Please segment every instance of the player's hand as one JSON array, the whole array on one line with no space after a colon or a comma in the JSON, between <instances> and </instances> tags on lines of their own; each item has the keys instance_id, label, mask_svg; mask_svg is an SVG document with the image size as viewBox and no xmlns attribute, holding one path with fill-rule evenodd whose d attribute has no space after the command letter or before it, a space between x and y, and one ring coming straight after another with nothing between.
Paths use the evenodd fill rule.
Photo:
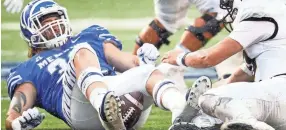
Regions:
<instances>
[{"instance_id":1,"label":"player's hand","mask_svg":"<svg viewBox=\"0 0 286 130\"><path fill-rule=\"evenodd\" d=\"M44 113L40 113L38 109L34 107L35 108L29 109L28 110L23 112L22 114L23 115L19 117L14 120L13 119L12 126L13 130L28 130L33 129L39 125L44 120L45 116L45 114Z\"/></svg>"},{"instance_id":2,"label":"player's hand","mask_svg":"<svg viewBox=\"0 0 286 130\"><path fill-rule=\"evenodd\" d=\"M5 0L4 5L6 7L6 11L9 13L14 13L12 14L16 13L19 13L21 11L24 1L25 0Z\"/></svg>"},{"instance_id":3,"label":"player's hand","mask_svg":"<svg viewBox=\"0 0 286 130\"><path fill-rule=\"evenodd\" d=\"M148 43L144 43L142 47L140 47L137 51L137 56L138 56L140 61L140 65L149 64L155 65L156 60L159 58L160 54L157 48L152 44Z\"/></svg>"},{"instance_id":4,"label":"player's hand","mask_svg":"<svg viewBox=\"0 0 286 130\"><path fill-rule=\"evenodd\" d=\"M182 50L175 49L177 50L172 50L164 54L164 55L161 60L163 63L168 63L174 65L184 66L182 63L182 59L185 54L189 52L185 52Z\"/></svg>"}]
</instances>

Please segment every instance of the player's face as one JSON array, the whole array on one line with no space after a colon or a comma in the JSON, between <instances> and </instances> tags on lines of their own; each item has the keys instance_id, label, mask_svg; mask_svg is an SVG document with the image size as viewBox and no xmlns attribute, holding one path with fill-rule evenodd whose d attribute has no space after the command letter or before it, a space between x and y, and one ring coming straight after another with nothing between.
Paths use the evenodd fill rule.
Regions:
<instances>
[{"instance_id":1,"label":"player's face","mask_svg":"<svg viewBox=\"0 0 286 130\"><path fill-rule=\"evenodd\" d=\"M63 25L58 23L59 22L53 22L61 18L54 16L51 17L45 18L45 19L41 21L41 25L43 26L47 26L48 27L44 27L43 30L41 30L42 35L47 39L45 40L50 40L55 38L63 34L61 33L66 31L65 30L65 29Z\"/></svg>"}]
</instances>

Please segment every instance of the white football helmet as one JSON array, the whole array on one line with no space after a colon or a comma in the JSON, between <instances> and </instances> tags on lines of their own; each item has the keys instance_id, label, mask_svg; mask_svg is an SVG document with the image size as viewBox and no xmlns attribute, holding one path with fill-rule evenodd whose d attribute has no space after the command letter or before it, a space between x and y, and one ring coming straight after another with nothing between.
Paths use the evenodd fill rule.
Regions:
<instances>
[{"instance_id":1,"label":"white football helmet","mask_svg":"<svg viewBox=\"0 0 286 130\"><path fill-rule=\"evenodd\" d=\"M224 10L225 11L222 20L225 26L225 27L229 32L233 30L232 26L231 25L231 24L234 20L237 14L239 7L241 4L242 0L220 0L220 8ZM226 24L229 24L229 29L228 26Z\"/></svg>"},{"instance_id":2,"label":"white football helmet","mask_svg":"<svg viewBox=\"0 0 286 130\"><path fill-rule=\"evenodd\" d=\"M71 36L72 35L71 30L69 19L68 17L66 8L63 7L58 4L52 0L34 0L29 3L23 10L21 16L21 20L20 25L22 38L26 41L27 41L30 47L35 48L42 48L47 49L59 47L66 43L67 38ZM53 19L47 22L41 23L45 20L52 17L53 17Z\"/></svg>"}]
</instances>

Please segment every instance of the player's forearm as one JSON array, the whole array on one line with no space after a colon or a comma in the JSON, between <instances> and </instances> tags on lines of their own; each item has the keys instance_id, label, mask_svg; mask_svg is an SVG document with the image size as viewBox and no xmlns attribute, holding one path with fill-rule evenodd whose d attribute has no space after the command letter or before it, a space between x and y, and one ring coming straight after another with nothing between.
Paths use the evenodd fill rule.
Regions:
<instances>
[{"instance_id":1,"label":"player's forearm","mask_svg":"<svg viewBox=\"0 0 286 130\"><path fill-rule=\"evenodd\" d=\"M22 112L33 106L31 101L27 101L30 100L32 95L31 95L27 97L27 93L25 94L24 92L20 91L16 91L11 101L9 109L7 113L6 124L5 122L6 126L6 129L12 129L12 127L11 125L13 120L20 116L21 116Z\"/></svg>"},{"instance_id":2,"label":"player's forearm","mask_svg":"<svg viewBox=\"0 0 286 130\"><path fill-rule=\"evenodd\" d=\"M105 55L108 63L115 67L117 71L122 72L123 72L131 68L135 67L139 65L139 61L137 56L127 52L123 52L121 51L112 44L110 43L106 43L105 45L104 43Z\"/></svg>"},{"instance_id":3,"label":"player's forearm","mask_svg":"<svg viewBox=\"0 0 286 130\"><path fill-rule=\"evenodd\" d=\"M228 83L241 82L252 82L254 78L254 76L252 76L246 73L240 68L239 68L228 78L227 83L230 84Z\"/></svg>"},{"instance_id":4,"label":"player's forearm","mask_svg":"<svg viewBox=\"0 0 286 130\"><path fill-rule=\"evenodd\" d=\"M113 66L115 67L117 71L122 72L123 72L139 65L139 60L137 56L133 55L130 53L125 52L121 52L121 53L120 57L116 58L117 57L111 57L111 61Z\"/></svg>"},{"instance_id":5,"label":"player's forearm","mask_svg":"<svg viewBox=\"0 0 286 130\"><path fill-rule=\"evenodd\" d=\"M220 63L233 55L237 53L243 49L241 45L236 41L228 37L226 38L214 46L210 48L206 49L204 49L191 53L190 53L186 56L185 61L186 65L191 67L198 68L205 68L214 66Z\"/></svg>"},{"instance_id":6,"label":"player's forearm","mask_svg":"<svg viewBox=\"0 0 286 130\"><path fill-rule=\"evenodd\" d=\"M188 54L185 59L185 64L190 67L199 68L206 68L211 67L217 64L219 64L217 63L219 62L214 59L210 58L209 53L208 55L207 50L201 50L191 53Z\"/></svg>"}]
</instances>

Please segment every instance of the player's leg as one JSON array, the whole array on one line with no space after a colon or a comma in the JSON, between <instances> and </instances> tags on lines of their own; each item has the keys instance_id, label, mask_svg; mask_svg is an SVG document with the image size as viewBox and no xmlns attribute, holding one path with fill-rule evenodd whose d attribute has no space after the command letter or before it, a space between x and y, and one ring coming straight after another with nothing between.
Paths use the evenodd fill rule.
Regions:
<instances>
[{"instance_id":1,"label":"player's leg","mask_svg":"<svg viewBox=\"0 0 286 130\"><path fill-rule=\"evenodd\" d=\"M279 107L285 105L286 96L282 94L286 89L284 86L286 80L282 78L275 78L273 79L265 80L260 82L250 83L243 82L230 84L210 90L200 97L199 104L204 112L208 114L219 118L224 121L229 121L223 127L224 129L237 128L246 128L244 129L252 128L264 130L274 129L265 123L268 123L274 127L278 125L282 122L286 123L283 118L274 113L283 113L286 111ZM276 119L277 120L268 121L272 119Z\"/></svg>"},{"instance_id":2,"label":"player's leg","mask_svg":"<svg viewBox=\"0 0 286 130\"><path fill-rule=\"evenodd\" d=\"M157 106L163 110L170 110L172 113L172 123L176 117L185 109L186 103L185 98L185 94L181 93L179 89L176 84L172 81L168 79L165 79L164 75L158 70L155 70L150 76L147 81L146 85L146 89L148 94L153 97L154 102L156 105Z\"/></svg>"},{"instance_id":3,"label":"player's leg","mask_svg":"<svg viewBox=\"0 0 286 130\"><path fill-rule=\"evenodd\" d=\"M71 125L73 129L84 130L89 130L97 128L95 129L98 130L103 130L105 129L102 125L97 111L91 104L87 98L82 94L81 90L79 90L79 87L75 86L72 91L70 110Z\"/></svg>"},{"instance_id":4,"label":"player's leg","mask_svg":"<svg viewBox=\"0 0 286 130\"><path fill-rule=\"evenodd\" d=\"M162 44L169 44L169 41L167 40L169 36L176 32L176 30L184 25L184 20L186 16L189 5L189 1L187 0L154 0L154 5L156 18L147 26L143 28L136 40L135 48L134 49L133 54L136 54L137 49L145 43L150 43L155 45L158 49L160 48Z\"/></svg>"},{"instance_id":5,"label":"player's leg","mask_svg":"<svg viewBox=\"0 0 286 130\"><path fill-rule=\"evenodd\" d=\"M114 90L117 95L118 95L131 92L138 91L144 94L144 100L143 107L144 105L144 110L146 109L155 102L157 106L165 110L170 110L173 114L173 120L182 112L185 107L186 102L185 101L185 94L181 93L179 88L177 86L172 80L166 79L164 75L152 65L143 65L145 66L141 66L134 68L133 68L117 76L118 78L111 81L113 82L106 82L108 85L112 87L111 90Z\"/></svg>"},{"instance_id":6,"label":"player's leg","mask_svg":"<svg viewBox=\"0 0 286 130\"><path fill-rule=\"evenodd\" d=\"M179 89L182 93L186 93L188 89L187 85L186 85L184 77L184 73L186 68L185 67L181 67L173 65L166 63L162 63L158 65L157 68L159 70L165 75L165 77L175 82L175 83Z\"/></svg>"},{"instance_id":7,"label":"player's leg","mask_svg":"<svg viewBox=\"0 0 286 130\"><path fill-rule=\"evenodd\" d=\"M217 20L216 21L215 15L216 17L216 13L205 13L200 17L195 19L194 24L187 27L181 38L180 43L183 48L185 48L191 51L195 51L199 49L205 45L208 41L209 40L217 34L223 27L222 23Z\"/></svg>"},{"instance_id":8,"label":"player's leg","mask_svg":"<svg viewBox=\"0 0 286 130\"><path fill-rule=\"evenodd\" d=\"M208 90L211 89L212 83L211 85L211 81L208 77L204 76L202 76L196 80L188 91L186 95L187 103L189 107L189 109L185 109L176 119L173 124L168 130L172 130L195 129L214 130L218 130L220 128L216 125L221 123L221 121L207 115L201 111L199 111L200 109L198 105L198 100L199 96Z\"/></svg>"},{"instance_id":9,"label":"player's leg","mask_svg":"<svg viewBox=\"0 0 286 130\"><path fill-rule=\"evenodd\" d=\"M125 128L121 114L121 103L117 99L117 98L112 91L109 91L107 85L103 81L103 74L101 73L101 69L98 61L96 52L92 49L90 45L85 43L83 43L74 47L70 55L70 59L69 64L74 72L76 79L76 83L79 88L83 94L90 102L92 106L96 109L99 114L103 126L107 129L115 129L120 130Z\"/></svg>"}]
</instances>

